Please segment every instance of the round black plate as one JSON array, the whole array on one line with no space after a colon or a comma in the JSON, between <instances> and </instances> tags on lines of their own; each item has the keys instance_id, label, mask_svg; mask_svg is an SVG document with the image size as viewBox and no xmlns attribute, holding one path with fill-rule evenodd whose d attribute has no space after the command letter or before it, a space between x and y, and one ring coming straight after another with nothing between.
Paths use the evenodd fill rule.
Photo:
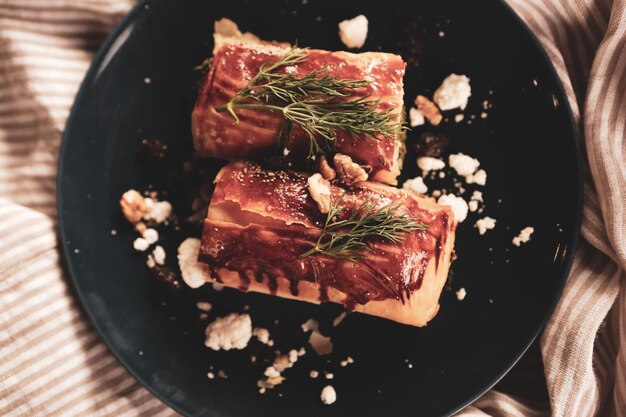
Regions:
<instances>
[{"instance_id":1,"label":"round black plate","mask_svg":"<svg viewBox=\"0 0 626 417\"><path fill-rule=\"evenodd\" d=\"M138 5L109 39L96 58L82 86L67 127L60 158L58 195L60 228L67 266L86 310L112 351L137 379L173 408L189 416L381 416L448 416L481 395L507 372L537 335L555 305L569 269L579 229L581 209L581 151L564 92L544 52L513 12L500 1L361 1L283 0L213 2L209 1L154 1ZM469 295L460 303L449 289L442 296L440 313L427 328L420 329L353 313L334 332L335 349L329 363L310 351L286 374L287 382L262 396L255 389L260 370L250 365L247 352L212 352L203 346L204 323L199 320L195 301L209 299L214 305L212 317L249 306L254 324L270 328L280 350L307 345L299 325L311 316L328 325L341 309L334 305L318 306L229 290L218 293L209 288L170 293L158 286L145 267L145 255L132 251L133 230L120 215L117 200L128 188L168 190L177 210L185 210L177 198L185 192L168 176L190 155L190 117L198 74L194 69L212 51L212 21L226 16L265 39L277 39L330 50L343 49L337 37L337 22L362 13L370 19L370 30L365 50L402 51L411 62L405 80L408 105L418 92L429 96L449 72L469 75L473 93L463 123L446 122L437 129L451 137L451 152L463 152L478 158L488 174L485 213L497 219L497 227L480 238L473 224L479 216L473 213L457 232L457 254L451 288L465 287ZM169 146L166 161L160 169L147 169L137 158L142 138L157 139ZM175 266L176 246L191 229L164 233L168 261ZM320 404L320 389L331 381L339 396L332 407ZM511 238L528 225L536 229L531 241L519 248L511 245ZM309 379L310 369L333 371L335 380ZM418 174L412 152L406 158L404 179ZM205 376L210 367L224 370L230 378L210 380ZM409 142L433 128L421 126L409 133ZM480 118L484 99L493 104L486 119ZM345 368L337 364L349 354L357 362Z\"/></svg>"}]
</instances>

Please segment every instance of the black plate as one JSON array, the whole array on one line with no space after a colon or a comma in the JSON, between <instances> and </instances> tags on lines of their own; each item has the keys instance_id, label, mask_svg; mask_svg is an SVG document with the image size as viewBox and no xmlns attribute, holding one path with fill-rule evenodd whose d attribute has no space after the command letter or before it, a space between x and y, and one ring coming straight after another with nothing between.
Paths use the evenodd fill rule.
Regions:
<instances>
[{"instance_id":1,"label":"black plate","mask_svg":"<svg viewBox=\"0 0 626 417\"><path fill-rule=\"evenodd\" d=\"M510 9L499 1L440 1L436 2L283 0L211 2L199 1L152 1L138 5L111 36L94 61L77 98L61 149L58 192L60 229L68 267L84 306L106 343L129 371L158 397L186 416L311 416L450 415L481 395L507 372L538 334L557 301L572 260L581 214L581 152L569 108L559 81L540 46ZM198 73L191 69L210 54L213 20L226 16L236 20L242 28L268 39L298 41L300 45L334 50L342 48L336 32L338 21L362 13L370 18L370 33L364 49L390 51L413 49L406 78L407 105L417 93L431 94L450 71L469 75L473 92L464 123L445 122L438 130L451 136L451 152L463 152L478 158L488 173L485 214L497 218L497 227L480 238L472 225L478 217L473 213L459 229L452 288L466 287L469 295L460 303L451 291L444 291L440 313L427 328L419 329L363 315L351 314L335 332L331 364L309 352L287 373L287 383L261 396L254 387L260 370L250 366L246 352L211 352L203 346L203 324L197 317L194 301L208 299L214 304L213 316L241 310L248 304L255 324L269 327L281 350L306 344L298 325L313 316L327 325L340 310L335 305L317 306L228 290L218 293L209 288L172 294L162 290L145 268L145 257L130 249L135 235L119 213L117 200L128 188L169 190L177 211L183 210L184 192L169 175L190 154L190 116ZM137 161L141 138L157 139L170 146L164 168L154 170ZM318 393L330 381L308 378L309 369L334 371L338 401L332 406L322 406ZM198 232L191 228L163 233L169 261L175 265L175 248L185 234ZM512 236L529 224L536 229L531 241L519 248L511 246ZM210 380L205 376L210 366L224 370L230 378ZM406 160L405 178L417 175L413 153ZM493 104L486 119L468 117L481 114L483 99ZM337 363L350 354L357 363L343 369ZM431 128L421 127L410 133L409 141ZM406 46L412 36L418 42Z\"/></svg>"}]
</instances>

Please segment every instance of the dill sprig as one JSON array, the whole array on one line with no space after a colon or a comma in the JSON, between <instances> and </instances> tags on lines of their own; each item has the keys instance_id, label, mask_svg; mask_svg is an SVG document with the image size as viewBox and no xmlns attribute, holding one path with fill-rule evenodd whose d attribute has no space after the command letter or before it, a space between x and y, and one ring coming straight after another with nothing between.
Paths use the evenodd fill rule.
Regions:
<instances>
[{"instance_id":1,"label":"dill sprig","mask_svg":"<svg viewBox=\"0 0 626 417\"><path fill-rule=\"evenodd\" d=\"M379 207L374 201L366 201L352 208L342 207L341 203L343 199L343 194L336 202L332 202L321 233L314 247L304 253L299 257L305 257L316 254L324 255L336 258L358 261L364 256L363 251L371 251L372 249L368 241L372 238L380 238L395 243L401 243L404 239L404 234L419 230L426 230L428 227L417 219L406 215L396 215L400 203Z\"/></svg>"},{"instance_id":2,"label":"dill sprig","mask_svg":"<svg viewBox=\"0 0 626 417\"><path fill-rule=\"evenodd\" d=\"M304 75L278 72L282 68L302 63L307 60L308 53L306 49L298 49L295 45L278 62L262 64L258 73L227 103L216 107L217 112L229 111L236 123L240 122L236 111L242 109L263 110L281 113L285 119L285 123L279 132L278 139L279 146L286 144L293 125L301 127L307 134L310 140L309 158L326 153L334 153L338 130L342 131L354 138L361 139L380 139L380 135L387 137L401 132L406 129L402 122L398 111L394 108L378 110L380 99L372 99L368 96L359 98L350 98L361 88L372 83L368 80L351 80L332 76L327 66Z\"/></svg>"}]
</instances>

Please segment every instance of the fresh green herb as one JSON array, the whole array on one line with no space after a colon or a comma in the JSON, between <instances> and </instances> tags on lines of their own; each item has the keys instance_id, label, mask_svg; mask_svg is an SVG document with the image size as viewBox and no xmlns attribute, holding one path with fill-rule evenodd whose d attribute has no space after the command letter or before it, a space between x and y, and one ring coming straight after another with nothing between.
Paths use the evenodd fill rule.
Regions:
<instances>
[{"instance_id":1,"label":"fresh green herb","mask_svg":"<svg viewBox=\"0 0 626 417\"><path fill-rule=\"evenodd\" d=\"M236 111L242 109L262 110L281 113L285 119L285 124L279 133L278 145L285 144L293 125L301 127L307 134L310 140L309 158L326 153L335 153L335 145L338 131L342 131L354 138L378 140L380 134L387 137L397 134L406 129L400 119L400 114L393 108L377 110L381 100L368 97L352 98L358 89L369 85L372 81L343 79L330 75L327 67L299 76L288 73L280 73L278 69L306 62L308 53L306 49L298 49L294 46L276 63L262 65L258 74L227 103L216 107L217 112L229 111L236 123L240 122Z\"/></svg>"},{"instance_id":2,"label":"fresh green herb","mask_svg":"<svg viewBox=\"0 0 626 417\"><path fill-rule=\"evenodd\" d=\"M305 257L316 254L320 254L337 258L357 261L363 257L363 251L372 251L368 240L375 237L381 238L397 244L404 240L404 234L419 230L426 230L427 226L422 223L417 219L406 215L395 215L400 204L391 204L380 208L375 202L369 201L363 202L359 206L350 208L342 207L341 203L343 199L343 194L336 202L332 202L321 233L314 247L300 256Z\"/></svg>"}]
</instances>

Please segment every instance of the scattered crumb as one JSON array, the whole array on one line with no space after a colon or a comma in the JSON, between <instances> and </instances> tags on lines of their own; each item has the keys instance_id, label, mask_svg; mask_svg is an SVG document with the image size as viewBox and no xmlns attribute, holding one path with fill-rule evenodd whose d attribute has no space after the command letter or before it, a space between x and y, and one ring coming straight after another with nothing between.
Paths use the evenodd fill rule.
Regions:
<instances>
[{"instance_id":1,"label":"scattered crumb","mask_svg":"<svg viewBox=\"0 0 626 417\"><path fill-rule=\"evenodd\" d=\"M310 378L314 379L318 377L319 376L319 372L315 370L311 370L309 374Z\"/></svg>"},{"instance_id":2,"label":"scattered crumb","mask_svg":"<svg viewBox=\"0 0 626 417\"><path fill-rule=\"evenodd\" d=\"M212 305L208 302L202 301L198 302L196 304L197 309L198 309L204 312L208 312L212 309Z\"/></svg>"},{"instance_id":3,"label":"scattered crumb","mask_svg":"<svg viewBox=\"0 0 626 417\"><path fill-rule=\"evenodd\" d=\"M116 236L117 234L117 230L113 229L112 229L110 233L111 233L112 236Z\"/></svg>"},{"instance_id":4,"label":"scattered crumb","mask_svg":"<svg viewBox=\"0 0 626 417\"><path fill-rule=\"evenodd\" d=\"M481 112L480 117L484 119L488 117L488 114L485 112Z\"/></svg>"},{"instance_id":5,"label":"scattered crumb","mask_svg":"<svg viewBox=\"0 0 626 417\"><path fill-rule=\"evenodd\" d=\"M258 327L254 328L252 332L252 336L256 337L258 341L264 344L269 344L270 340L270 334L268 330L264 328L263 328Z\"/></svg>"},{"instance_id":6,"label":"scattered crumb","mask_svg":"<svg viewBox=\"0 0 626 417\"><path fill-rule=\"evenodd\" d=\"M219 370L217 376L221 378L226 379L228 378L227 374L222 370Z\"/></svg>"},{"instance_id":7,"label":"scattered crumb","mask_svg":"<svg viewBox=\"0 0 626 417\"><path fill-rule=\"evenodd\" d=\"M339 35L343 43L349 48L362 48L366 40L368 32L368 19L362 14L351 19L345 20L339 23Z\"/></svg>"},{"instance_id":8,"label":"scattered crumb","mask_svg":"<svg viewBox=\"0 0 626 417\"><path fill-rule=\"evenodd\" d=\"M441 31L439 33L438 31L438 35L439 37L443 37L445 36L445 32Z\"/></svg>"},{"instance_id":9,"label":"scattered crumb","mask_svg":"<svg viewBox=\"0 0 626 417\"><path fill-rule=\"evenodd\" d=\"M415 177L404 182L402 188L406 190L410 190L415 192L419 194L425 194L429 191L428 190L427 186L425 185L422 177Z\"/></svg>"},{"instance_id":10,"label":"scattered crumb","mask_svg":"<svg viewBox=\"0 0 626 417\"><path fill-rule=\"evenodd\" d=\"M466 219L468 211L468 205L463 198L455 196L451 194L447 194L442 196L437 199L438 204L443 205L450 206L453 212L456 219L459 223L463 222Z\"/></svg>"},{"instance_id":11,"label":"scattered crumb","mask_svg":"<svg viewBox=\"0 0 626 417\"><path fill-rule=\"evenodd\" d=\"M159 235L157 231L152 228L148 228L143 231L142 236L147 242L148 244L152 244L156 243L159 239Z\"/></svg>"},{"instance_id":12,"label":"scattered crumb","mask_svg":"<svg viewBox=\"0 0 626 417\"><path fill-rule=\"evenodd\" d=\"M196 238L187 238L182 242L178 248L178 262L184 282L191 288L197 288L205 284L205 278L209 275L205 267L197 261L199 249L200 249L201 241Z\"/></svg>"},{"instance_id":13,"label":"scattered crumb","mask_svg":"<svg viewBox=\"0 0 626 417\"><path fill-rule=\"evenodd\" d=\"M328 405L333 404L336 400L336 392L332 386L328 385L323 388L321 394L321 400L324 404Z\"/></svg>"},{"instance_id":14,"label":"scattered crumb","mask_svg":"<svg viewBox=\"0 0 626 417\"><path fill-rule=\"evenodd\" d=\"M266 388L264 387L260 387L259 389L259 393L262 394L264 394L266 392Z\"/></svg>"},{"instance_id":15,"label":"scattered crumb","mask_svg":"<svg viewBox=\"0 0 626 417\"><path fill-rule=\"evenodd\" d=\"M246 347L252 335L252 329L250 316L245 314L232 313L224 317L218 318L208 325L205 331L206 336L205 345L214 350L219 350L242 349Z\"/></svg>"},{"instance_id":16,"label":"scattered crumb","mask_svg":"<svg viewBox=\"0 0 626 417\"><path fill-rule=\"evenodd\" d=\"M306 353L306 351L304 347L302 347L298 350L297 354L300 358L300 356L304 356Z\"/></svg>"},{"instance_id":17,"label":"scattered crumb","mask_svg":"<svg viewBox=\"0 0 626 417\"><path fill-rule=\"evenodd\" d=\"M461 153L457 153L449 156L448 164L461 176L466 177L470 175L474 174L480 165L480 162L476 159L469 156Z\"/></svg>"},{"instance_id":18,"label":"scattered crumb","mask_svg":"<svg viewBox=\"0 0 626 417\"><path fill-rule=\"evenodd\" d=\"M470 200L468 204L469 211L472 212L476 212L478 209L478 201L474 200Z\"/></svg>"},{"instance_id":19,"label":"scattered crumb","mask_svg":"<svg viewBox=\"0 0 626 417\"><path fill-rule=\"evenodd\" d=\"M461 122L464 118L464 115L462 114L458 114L454 116L454 119L456 123L457 123Z\"/></svg>"},{"instance_id":20,"label":"scattered crumb","mask_svg":"<svg viewBox=\"0 0 626 417\"><path fill-rule=\"evenodd\" d=\"M412 363L408 363L407 366L410 370L411 369L413 368L413 364Z\"/></svg>"},{"instance_id":21,"label":"scattered crumb","mask_svg":"<svg viewBox=\"0 0 626 417\"><path fill-rule=\"evenodd\" d=\"M144 78L144 83L146 84L150 84L152 82L151 78L147 77Z\"/></svg>"},{"instance_id":22,"label":"scattered crumb","mask_svg":"<svg viewBox=\"0 0 626 417\"><path fill-rule=\"evenodd\" d=\"M208 379L214 379L215 377L214 373L209 371L207 374Z\"/></svg>"},{"instance_id":23,"label":"scattered crumb","mask_svg":"<svg viewBox=\"0 0 626 417\"><path fill-rule=\"evenodd\" d=\"M456 296L457 300L462 301L464 300L467 294L465 288L461 288L457 291L456 292Z\"/></svg>"},{"instance_id":24,"label":"scattered crumb","mask_svg":"<svg viewBox=\"0 0 626 417\"><path fill-rule=\"evenodd\" d=\"M135 190L132 189L125 192L122 196L120 200L120 205L123 213L125 217L129 222L133 223L137 222L143 218L146 213L148 209L145 200L141 194Z\"/></svg>"},{"instance_id":25,"label":"scattered crumb","mask_svg":"<svg viewBox=\"0 0 626 417\"><path fill-rule=\"evenodd\" d=\"M144 199L147 210L143 217L144 220L153 221L158 224L163 223L168 219L172 212L172 207L170 203L166 201L157 201L150 198L146 198Z\"/></svg>"},{"instance_id":26,"label":"scattered crumb","mask_svg":"<svg viewBox=\"0 0 626 417\"><path fill-rule=\"evenodd\" d=\"M325 378L330 380L331 379L335 378L334 377L334 374L329 372L325 374Z\"/></svg>"},{"instance_id":27,"label":"scattered crumb","mask_svg":"<svg viewBox=\"0 0 626 417\"><path fill-rule=\"evenodd\" d=\"M424 124L425 123L425 119L424 115L421 111L417 109L412 107L409 111L409 115L410 125L412 127L416 127Z\"/></svg>"},{"instance_id":28,"label":"scattered crumb","mask_svg":"<svg viewBox=\"0 0 626 417\"><path fill-rule=\"evenodd\" d=\"M485 217L476 221L475 226L476 226L478 230L480 235L485 235L486 231L495 228L496 222L496 220L488 216Z\"/></svg>"},{"instance_id":29,"label":"scattered crumb","mask_svg":"<svg viewBox=\"0 0 626 417\"><path fill-rule=\"evenodd\" d=\"M330 337L322 336L318 331L314 330L311 334L308 341L312 347L316 352L320 356L328 354L332 352L333 346Z\"/></svg>"},{"instance_id":30,"label":"scattered crumb","mask_svg":"<svg viewBox=\"0 0 626 417\"><path fill-rule=\"evenodd\" d=\"M441 85L436 91L434 95L434 100L442 111L458 108L464 110L467 105L469 97L471 96L471 89L468 76L463 75L451 74L447 77L446 77Z\"/></svg>"},{"instance_id":31,"label":"scattered crumb","mask_svg":"<svg viewBox=\"0 0 626 417\"><path fill-rule=\"evenodd\" d=\"M417 160L417 164L420 169L427 172L433 170L439 170L445 168L445 162L441 159L429 157L418 157Z\"/></svg>"},{"instance_id":32,"label":"scattered crumb","mask_svg":"<svg viewBox=\"0 0 626 417\"><path fill-rule=\"evenodd\" d=\"M289 362L294 363L298 361L299 354L298 356L298 351L294 349L291 349L288 353Z\"/></svg>"},{"instance_id":33,"label":"scattered crumb","mask_svg":"<svg viewBox=\"0 0 626 417\"><path fill-rule=\"evenodd\" d=\"M149 248L150 244L146 239L140 237L140 238L135 239L133 243L133 248L137 251L143 252L147 250Z\"/></svg>"},{"instance_id":34,"label":"scattered crumb","mask_svg":"<svg viewBox=\"0 0 626 417\"><path fill-rule=\"evenodd\" d=\"M532 227L527 227L523 229L522 229L518 235L514 238L513 238L512 242L514 245L519 247L522 243L525 243L531 240L531 236L534 232L534 228Z\"/></svg>"}]
</instances>

